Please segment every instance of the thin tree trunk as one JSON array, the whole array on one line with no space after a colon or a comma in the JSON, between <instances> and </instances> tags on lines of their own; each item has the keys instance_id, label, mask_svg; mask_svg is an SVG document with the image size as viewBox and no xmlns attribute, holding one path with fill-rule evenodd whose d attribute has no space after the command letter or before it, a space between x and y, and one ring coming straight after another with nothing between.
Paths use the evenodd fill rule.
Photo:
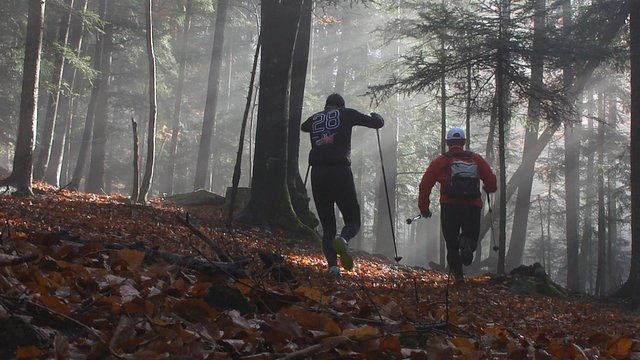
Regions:
<instances>
[{"instance_id":1,"label":"thin tree trunk","mask_svg":"<svg viewBox=\"0 0 640 360\"><path fill-rule=\"evenodd\" d=\"M29 5L23 69L23 74L20 107L20 114L17 132L12 172L9 177L0 182L0 185L12 185L16 187L15 195L33 196L31 184L32 180L33 152L38 96L38 86L42 41L42 33L45 5L45 0L29 0Z\"/></svg>"},{"instance_id":2,"label":"thin tree trunk","mask_svg":"<svg viewBox=\"0 0 640 360\"><path fill-rule=\"evenodd\" d=\"M440 128L441 134L440 147L441 153L445 153L447 149L445 141L447 132L446 111L446 106L447 96L446 87L445 54L445 42L444 38L440 38L440 60L441 68L440 91L440 101L441 111ZM439 252L439 263L444 266L446 263L446 246L444 236L440 231ZM442 0L441 2L443 9L446 7L446 1Z\"/></svg>"},{"instance_id":3,"label":"thin tree trunk","mask_svg":"<svg viewBox=\"0 0 640 360\"><path fill-rule=\"evenodd\" d=\"M578 219L579 197L579 156L580 156L578 128L575 124L576 120L574 114L564 123L565 147L565 195L566 207L565 211L566 221L567 277L567 286L569 290L577 291L579 288L579 270L578 257L579 244L578 233L579 223ZM572 11L571 0L563 0L562 7L562 12L563 32L566 36L570 36L572 31ZM571 89L574 79L574 74L573 67L570 63L563 68L563 80L565 89ZM569 101L572 106L576 105L574 95L567 92Z\"/></svg>"},{"instance_id":4,"label":"thin tree trunk","mask_svg":"<svg viewBox=\"0 0 640 360\"><path fill-rule=\"evenodd\" d=\"M166 178L166 187L165 192L171 196L174 192L177 151L181 125L181 118L186 66L186 48L189 41L190 30L191 28L192 8L193 0L187 0L185 10L185 15L180 43L179 57L178 62L178 78L176 86L176 94L173 112L173 121L169 151L169 157Z\"/></svg>"},{"instance_id":5,"label":"thin tree trunk","mask_svg":"<svg viewBox=\"0 0 640 360\"><path fill-rule=\"evenodd\" d=\"M139 197L139 178L140 174L139 169L139 145L138 128L137 123L133 117L131 120L132 124L133 144L133 179L131 199L131 203L136 203Z\"/></svg>"},{"instance_id":6,"label":"thin tree trunk","mask_svg":"<svg viewBox=\"0 0 640 360\"><path fill-rule=\"evenodd\" d=\"M598 143L598 175L597 179L598 193L598 250L597 265L596 288L596 295L605 296L606 286L606 227L605 200L604 177L604 155L605 131L605 107L606 101L603 93L601 92L598 97L599 105Z\"/></svg>"},{"instance_id":7,"label":"thin tree trunk","mask_svg":"<svg viewBox=\"0 0 640 360\"><path fill-rule=\"evenodd\" d=\"M607 187L606 191L607 201L607 261L606 260L607 268L607 287L606 292L609 293L611 289L615 287L617 282L614 271L616 254L614 250L615 244L617 240L617 207L616 203L617 199L615 185L617 177L615 171L607 171ZM612 95L609 99L609 109L607 125L610 129L616 129L617 115L616 102L617 98ZM608 142L605 146L606 155L608 164L612 164L616 163L615 154L611 142Z\"/></svg>"},{"instance_id":8,"label":"thin tree trunk","mask_svg":"<svg viewBox=\"0 0 640 360\"><path fill-rule=\"evenodd\" d=\"M68 89L64 91L60 91L60 96L56 120L54 130L54 137L44 179L48 183L57 187L60 183L61 167L67 132L72 115L71 111L73 92L75 88L77 70L65 59L63 71L63 82L68 85ZM86 12L88 1L82 0L77 8L81 15L72 15L69 25L68 38L68 47L74 51L78 56L82 45L82 39L84 28L84 13ZM68 1L73 3L73 0Z\"/></svg>"},{"instance_id":9,"label":"thin tree trunk","mask_svg":"<svg viewBox=\"0 0 640 360\"><path fill-rule=\"evenodd\" d=\"M194 185L194 190L200 189L204 189L209 175L209 164L211 157L212 142L215 136L214 131L219 90L220 76L220 72L222 61L224 38L224 33L226 25L226 21L229 4L229 0L218 0L216 12L216 20L208 82L207 94L203 119L203 123L196 166Z\"/></svg>"},{"instance_id":10,"label":"thin tree trunk","mask_svg":"<svg viewBox=\"0 0 640 360\"><path fill-rule=\"evenodd\" d=\"M113 25L109 23L111 10L107 5L108 0L102 0L101 5L107 10L105 30L103 37L103 48L101 66L101 71L102 83L100 87L96 107L93 125L91 152L89 171L86 184L86 191L94 193L105 193L105 168L107 133L109 87L111 72L111 58L113 34Z\"/></svg>"},{"instance_id":11,"label":"thin tree trunk","mask_svg":"<svg viewBox=\"0 0 640 360\"><path fill-rule=\"evenodd\" d=\"M580 279L580 292L585 292L587 282L592 283L592 278L591 266L592 258L592 249L593 229L591 220L593 215L593 205L595 201L596 193L594 171L594 152L587 152L586 179L584 217L581 246L580 247L580 259L579 263L581 276ZM594 125L593 118L594 114L593 107L593 93L589 91L586 99L587 105L587 117L588 121L587 130L587 148L593 149L597 146L594 140Z\"/></svg>"},{"instance_id":12,"label":"thin tree trunk","mask_svg":"<svg viewBox=\"0 0 640 360\"><path fill-rule=\"evenodd\" d=\"M153 40L153 23L152 19L153 9L153 0L148 0L145 10L145 14L147 25L146 41L147 49L149 72L148 90L149 94L149 115L147 137L147 152L145 170L142 180L140 191L137 202L145 204L147 203L154 170L156 140L155 142L157 115L156 73L156 63Z\"/></svg>"},{"instance_id":13,"label":"thin tree trunk","mask_svg":"<svg viewBox=\"0 0 640 360\"><path fill-rule=\"evenodd\" d=\"M535 167L526 168L519 185L516 200L511 238L509 242L509 248L506 257L506 270L511 270L521 264L526 244L531 197L531 193ZM533 49L531 59L531 82L532 86L539 89L543 88L544 63L543 44L545 24L545 0L537 0L535 5L534 22L534 32ZM523 153L523 157L530 157L529 153L533 150L532 145L537 141L540 117L540 101L532 94L528 100L528 111Z\"/></svg>"},{"instance_id":14,"label":"thin tree trunk","mask_svg":"<svg viewBox=\"0 0 640 360\"><path fill-rule=\"evenodd\" d=\"M33 175L36 180L43 180L51 151L61 89L64 65L65 60L62 51L59 49L54 50L53 70L50 83L53 87L49 93L46 115L44 121L44 129L40 143L40 151L34 166ZM59 25L58 46L66 46L68 41L69 28L74 0L66 0L65 4L69 8L61 17Z\"/></svg>"},{"instance_id":15,"label":"thin tree trunk","mask_svg":"<svg viewBox=\"0 0 640 360\"><path fill-rule=\"evenodd\" d=\"M627 280L623 286L615 295L619 297L626 297L630 298L633 306L637 308L640 304L640 262L640 63L636 60L640 58L640 0L631 0L628 2L631 10L629 26L630 30L630 53L631 75L630 81L631 85L631 117L630 126L631 192L631 261L629 275Z\"/></svg>"},{"instance_id":16,"label":"thin tree trunk","mask_svg":"<svg viewBox=\"0 0 640 360\"><path fill-rule=\"evenodd\" d=\"M228 202L228 207L227 226L231 227L233 219L233 215L239 182L240 182L242 157L244 145L246 128L253 96L254 85L261 44L261 36L258 35L249 85L243 117L241 126L235 165L232 180L232 187Z\"/></svg>"},{"instance_id":17,"label":"thin tree trunk","mask_svg":"<svg viewBox=\"0 0 640 360\"><path fill-rule=\"evenodd\" d=\"M507 33L506 24L509 17L509 0L501 0L499 16L500 18L500 26L499 35L500 39L497 51L496 70L496 86L497 108L499 171L499 193L506 193L506 148L505 143L506 139L505 132L508 120L508 83L505 67L508 56L505 51L506 43L508 38ZM506 197L500 197L499 208L499 242L497 273L504 274L505 270L506 240L506 205L507 201Z\"/></svg>"}]
</instances>

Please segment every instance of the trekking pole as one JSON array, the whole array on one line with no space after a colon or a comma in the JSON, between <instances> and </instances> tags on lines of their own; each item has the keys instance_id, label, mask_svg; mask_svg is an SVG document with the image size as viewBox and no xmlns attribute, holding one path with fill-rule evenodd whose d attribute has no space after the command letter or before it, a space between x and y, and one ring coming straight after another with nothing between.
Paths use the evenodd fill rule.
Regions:
<instances>
[{"instance_id":1,"label":"trekking pole","mask_svg":"<svg viewBox=\"0 0 640 360\"><path fill-rule=\"evenodd\" d=\"M306 189L306 186L308 178L310 171L310 166L312 165L308 164L304 181L304 186Z\"/></svg>"},{"instance_id":2,"label":"trekking pole","mask_svg":"<svg viewBox=\"0 0 640 360\"><path fill-rule=\"evenodd\" d=\"M495 237L493 223L492 210L490 196L489 194L486 190L485 192L487 196L488 208L488 210L490 218L490 226L492 242L493 248L492 246L493 251L497 252L499 249L495 241Z\"/></svg>"},{"instance_id":3,"label":"trekking pole","mask_svg":"<svg viewBox=\"0 0 640 360\"><path fill-rule=\"evenodd\" d=\"M379 151L380 158L381 162L381 166L386 198L388 211L389 215L389 219L394 248L395 256L395 261L398 262L403 258L398 256L395 233L394 228L390 202L388 190L385 170L382 151L380 137L379 133L379 129L376 129L377 140Z\"/></svg>"}]
</instances>

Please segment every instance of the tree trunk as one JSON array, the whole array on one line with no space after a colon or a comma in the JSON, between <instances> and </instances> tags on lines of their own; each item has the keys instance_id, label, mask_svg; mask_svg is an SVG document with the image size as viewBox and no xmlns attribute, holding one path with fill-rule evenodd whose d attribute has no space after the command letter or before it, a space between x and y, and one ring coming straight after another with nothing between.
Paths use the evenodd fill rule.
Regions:
<instances>
[{"instance_id":1,"label":"tree trunk","mask_svg":"<svg viewBox=\"0 0 640 360\"><path fill-rule=\"evenodd\" d=\"M499 34L499 43L497 51L496 68L496 87L498 138L499 178L499 192L505 194L507 189L506 178L506 151L505 140L506 142L505 130L508 124L508 94L509 90L508 81L505 68L508 55L506 52L506 41L508 40L507 29L507 21L510 15L509 0L501 0L499 16L500 27ZM506 240L506 211L507 197L500 197L499 208L499 230L498 241L499 245L497 271L498 274L504 274L505 270Z\"/></svg>"},{"instance_id":2,"label":"tree trunk","mask_svg":"<svg viewBox=\"0 0 640 360\"><path fill-rule=\"evenodd\" d=\"M513 225L509 247L506 257L506 270L510 270L522 264L522 259L526 243L531 197L531 193L535 167L526 168L519 184L514 213ZM544 55L542 50L543 46L545 23L545 0L537 0L535 5L534 22L534 32L533 49L531 59L531 85L542 90L544 86L543 80L544 72ZM528 118L524 142L523 157L530 157L529 153L534 150L532 146L537 141L540 118L540 101L532 94L528 100Z\"/></svg>"},{"instance_id":3,"label":"tree trunk","mask_svg":"<svg viewBox=\"0 0 640 360\"><path fill-rule=\"evenodd\" d=\"M579 172L580 138L578 134L578 127L574 124L577 122L573 113L564 125L565 152L564 154L565 168L566 236L567 262L567 288L576 292L579 288L579 274L578 253L579 247L578 230L579 226L578 222L579 196ZM570 0L564 0L562 4L562 12L563 32L566 36L570 36L572 31L572 8ZM574 79L574 73L572 64L568 64L563 69L563 80L565 89L571 89ZM569 102L573 107L575 104L575 94L567 92Z\"/></svg>"},{"instance_id":4,"label":"tree trunk","mask_svg":"<svg viewBox=\"0 0 640 360\"><path fill-rule=\"evenodd\" d=\"M606 101L602 91L599 96L599 113L598 136L598 177L597 182L598 190L598 210L597 214L598 222L598 250L597 265L596 288L596 295L605 296L606 286L606 224L605 203L604 172L603 168L604 164L605 123L605 107Z\"/></svg>"},{"instance_id":5,"label":"tree trunk","mask_svg":"<svg viewBox=\"0 0 640 360\"><path fill-rule=\"evenodd\" d=\"M446 73L445 69L446 65L445 50L445 42L444 38L440 38L440 60L441 68L440 91L440 102L441 110L440 129L441 133L440 148L442 154L447 151L446 143L445 142L447 130L446 113L446 102L447 98L446 85ZM446 263L446 245L444 235L440 231L439 252L439 264L444 266ZM442 0L441 4L444 9L446 6L446 1Z\"/></svg>"},{"instance_id":6,"label":"tree trunk","mask_svg":"<svg viewBox=\"0 0 640 360\"><path fill-rule=\"evenodd\" d=\"M606 268L607 279L606 283L607 285L606 292L609 293L612 289L618 285L616 277L615 266L616 251L614 251L615 244L618 236L617 225L618 220L617 215L617 209L616 183L617 175L615 171L607 171L607 187L606 191L607 203L607 252ZM615 95L611 95L609 99L609 109L607 125L608 129L616 129L617 125L617 99ZM616 154L612 142L608 142L605 146L606 155L608 164L616 164Z\"/></svg>"},{"instance_id":7,"label":"tree trunk","mask_svg":"<svg viewBox=\"0 0 640 360\"><path fill-rule=\"evenodd\" d=\"M64 65L65 59L60 49L54 49L53 69L50 83L53 88L49 92L48 102L44 122L44 129L40 143L40 151L33 170L33 175L36 180L43 180L51 152L52 143L53 143L54 132L60 96ZM58 46L67 46L70 22L73 9L74 0L66 0L65 4L68 8L61 17L59 25Z\"/></svg>"},{"instance_id":8,"label":"tree trunk","mask_svg":"<svg viewBox=\"0 0 640 360\"><path fill-rule=\"evenodd\" d=\"M23 69L23 74L20 107L20 114L17 132L12 172L9 177L0 182L1 185L11 185L16 187L15 195L33 196L31 184L32 180L33 150L35 131L35 124L37 113L38 87L42 41L42 33L45 5L45 0L29 0L29 5Z\"/></svg>"},{"instance_id":9,"label":"tree trunk","mask_svg":"<svg viewBox=\"0 0 640 360\"><path fill-rule=\"evenodd\" d=\"M629 0L630 10L630 20L629 24L630 32L631 96L630 146L631 166L631 243L631 259L630 270L628 278L624 285L616 295L619 297L627 297L632 299L632 305L636 308L640 306L640 285L640 63L636 60L640 58L640 0Z\"/></svg>"},{"instance_id":10,"label":"tree trunk","mask_svg":"<svg viewBox=\"0 0 640 360\"><path fill-rule=\"evenodd\" d=\"M254 55L252 68L244 112L241 125L238 147L232 180L232 185L229 199L227 199L228 207L227 226L231 228L238 186L240 181L242 165L242 156L244 148L246 128L251 106L255 81L255 77L257 70L257 65L259 57L261 45L261 37L259 34Z\"/></svg>"},{"instance_id":11,"label":"tree trunk","mask_svg":"<svg viewBox=\"0 0 640 360\"><path fill-rule=\"evenodd\" d=\"M91 150L91 142L93 131L93 127L98 98L102 92L102 88L104 80L100 72L102 66L103 56L103 35L98 32L96 39L93 68L98 72L98 76L94 79L86 114L85 119L85 123L75 168L70 183L65 187L73 192L79 190L81 181L84 175L85 164L87 160L87 156ZM104 8L99 11L103 20L105 13Z\"/></svg>"},{"instance_id":12,"label":"tree trunk","mask_svg":"<svg viewBox=\"0 0 640 360\"><path fill-rule=\"evenodd\" d=\"M292 208L287 183L287 146L289 110L289 95L292 61L295 39L300 16L301 2L283 2L276 0L263 0L261 4L261 28L262 48L258 113L251 196L248 205L243 211L242 218L264 228L281 227L293 231L302 230L301 224Z\"/></svg>"},{"instance_id":13,"label":"tree trunk","mask_svg":"<svg viewBox=\"0 0 640 360\"><path fill-rule=\"evenodd\" d=\"M67 138L66 137L72 114L71 110L73 91L75 86L76 78L77 70L65 59L63 74L63 83L68 85L68 89L60 92L60 96L56 120L54 130L54 137L44 179L48 183L58 187L60 184L60 180L63 152ZM86 12L88 1L82 0L76 10L81 14L72 15L69 26L68 43L69 48L79 55L82 44L82 39L84 28L84 13Z\"/></svg>"},{"instance_id":14,"label":"tree trunk","mask_svg":"<svg viewBox=\"0 0 640 360\"><path fill-rule=\"evenodd\" d=\"M592 274L591 270L592 266L592 248L593 230L592 221L585 221L593 216L593 205L595 201L596 193L594 171L594 152L589 151L585 154L587 156L585 193L584 218L579 259L580 273L581 274L579 288L580 292L586 292L586 283L592 283ZM596 149L596 144L594 140L594 125L593 118L594 114L593 107L593 93L589 91L586 99L587 105L587 118L588 120L586 141L587 148L592 149Z\"/></svg>"},{"instance_id":15,"label":"tree trunk","mask_svg":"<svg viewBox=\"0 0 640 360\"><path fill-rule=\"evenodd\" d=\"M113 34L113 25L109 23L111 17L107 14L102 46L103 48L101 66L101 73L102 83L99 89L93 125L90 165L86 185L85 191L95 193L105 193L105 167L108 114L108 109L109 87L111 72L111 58ZM101 0L101 9L103 6L107 13L111 13L111 9L107 6L108 0Z\"/></svg>"},{"instance_id":16,"label":"tree trunk","mask_svg":"<svg viewBox=\"0 0 640 360\"><path fill-rule=\"evenodd\" d=\"M535 166L535 162L540 154L557 130L557 126L553 124L547 126L538 139L534 147L536 151L533 151L530 158L523 158L522 162L515 171L508 182L506 192L506 200L508 201L517 189L518 184L515 180L520 178L522 174L527 168ZM611 14L610 20L602 30L598 34L598 45L605 46L610 44L625 24L629 11L628 6L622 6L616 14ZM575 81L567 91L568 94L580 94L591 78L594 71L601 64L600 60L585 62L576 72ZM480 238L484 237L490 228L490 218L489 214L485 214L482 220ZM492 148L487 145L487 159L491 164L491 152ZM500 203L503 196L499 191L495 196L496 203Z\"/></svg>"},{"instance_id":17,"label":"tree trunk","mask_svg":"<svg viewBox=\"0 0 640 360\"><path fill-rule=\"evenodd\" d=\"M176 85L176 95L173 113L173 122L170 142L168 163L166 177L166 186L165 192L169 195L174 195L175 174L177 151L181 125L180 121L182 110L184 83L186 68L186 49L189 38L191 26L192 10L193 0L187 0L185 11L185 15L180 45L178 64L178 81Z\"/></svg>"},{"instance_id":18,"label":"tree trunk","mask_svg":"<svg viewBox=\"0 0 640 360\"><path fill-rule=\"evenodd\" d=\"M315 228L319 222L309 208L310 199L308 195L299 171L300 128L301 124L304 99L306 77L309 54L310 36L313 4L313 0L303 0L302 4L299 24L294 47L291 75L291 85L289 105L288 143L287 154L287 183L292 205L300 221L311 228Z\"/></svg>"},{"instance_id":19,"label":"tree trunk","mask_svg":"<svg viewBox=\"0 0 640 360\"><path fill-rule=\"evenodd\" d=\"M138 128L137 123L133 117L131 120L132 124L133 144L133 176L131 200L132 203L136 203L139 196L139 174L140 176L139 167L139 145Z\"/></svg>"},{"instance_id":20,"label":"tree trunk","mask_svg":"<svg viewBox=\"0 0 640 360\"><path fill-rule=\"evenodd\" d=\"M155 159L155 144L157 109L156 78L156 63L153 40L153 23L152 19L153 9L153 0L148 0L145 10L145 14L147 25L146 43L147 49L149 72L149 90L149 116L147 138L147 152L144 176L142 179L140 193L136 202L146 204L148 200L148 196L153 176Z\"/></svg>"},{"instance_id":21,"label":"tree trunk","mask_svg":"<svg viewBox=\"0 0 640 360\"><path fill-rule=\"evenodd\" d=\"M217 0L216 19L211 59L208 82L207 94L203 119L203 123L196 166L194 185L194 190L200 189L204 189L209 175L209 164L211 157L211 151L214 135L214 131L219 90L220 72L222 61L224 38L224 33L226 25L226 21L229 4L229 0Z\"/></svg>"}]
</instances>

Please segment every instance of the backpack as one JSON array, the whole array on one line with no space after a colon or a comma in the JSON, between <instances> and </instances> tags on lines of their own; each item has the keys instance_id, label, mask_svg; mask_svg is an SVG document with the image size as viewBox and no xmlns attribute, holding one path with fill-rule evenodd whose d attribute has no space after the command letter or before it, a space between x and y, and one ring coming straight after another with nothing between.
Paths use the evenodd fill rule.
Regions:
<instances>
[{"instance_id":1,"label":"backpack","mask_svg":"<svg viewBox=\"0 0 640 360\"><path fill-rule=\"evenodd\" d=\"M447 151L444 155L449 159L448 164L445 170L445 182L443 185L443 192L448 196L452 198L469 199L473 199L481 196L478 171L478 164L472 158L473 153L468 151L464 151L453 155Z\"/></svg>"}]
</instances>

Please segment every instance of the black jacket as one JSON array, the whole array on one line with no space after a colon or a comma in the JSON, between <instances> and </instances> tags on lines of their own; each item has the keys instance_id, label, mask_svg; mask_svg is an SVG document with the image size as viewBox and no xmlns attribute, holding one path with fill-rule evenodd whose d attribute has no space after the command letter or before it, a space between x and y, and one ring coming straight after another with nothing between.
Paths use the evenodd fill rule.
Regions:
<instances>
[{"instance_id":1,"label":"black jacket","mask_svg":"<svg viewBox=\"0 0 640 360\"><path fill-rule=\"evenodd\" d=\"M376 129L380 128L385 124L383 119L380 115L373 113L371 117L351 108L336 108L330 107L309 117L301 126L301 130L310 133L310 137L312 148L309 154L309 163L311 166L322 165L350 165L351 135L353 126L363 126Z\"/></svg>"}]
</instances>

